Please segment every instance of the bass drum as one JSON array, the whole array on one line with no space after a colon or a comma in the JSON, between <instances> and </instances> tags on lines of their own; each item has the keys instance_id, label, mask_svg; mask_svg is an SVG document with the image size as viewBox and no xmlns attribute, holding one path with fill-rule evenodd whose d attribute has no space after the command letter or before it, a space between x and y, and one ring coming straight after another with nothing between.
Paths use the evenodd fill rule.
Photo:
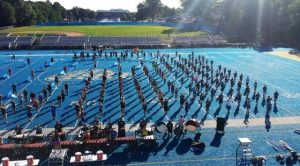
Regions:
<instances>
[{"instance_id":1,"label":"bass drum","mask_svg":"<svg viewBox=\"0 0 300 166\"><path fill-rule=\"evenodd\" d=\"M186 131L191 132L196 132L198 128L199 124L198 121L194 120L196 119L190 119L192 120L188 120L185 124L185 127Z\"/></svg>"},{"instance_id":2,"label":"bass drum","mask_svg":"<svg viewBox=\"0 0 300 166\"><path fill-rule=\"evenodd\" d=\"M168 131L167 125L163 122L159 122L156 126L155 130L157 131L155 132L162 133L167 133Z\"/></svg>"}]
</instances>

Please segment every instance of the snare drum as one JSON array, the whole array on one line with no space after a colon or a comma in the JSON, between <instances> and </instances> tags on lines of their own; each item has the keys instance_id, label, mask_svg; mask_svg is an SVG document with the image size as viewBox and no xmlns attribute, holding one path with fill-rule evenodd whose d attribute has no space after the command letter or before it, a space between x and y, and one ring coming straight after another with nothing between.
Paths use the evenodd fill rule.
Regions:
<instances>
[{"instance_id":1,"label":"snare drum","mask_svg":"<svg viewBox=\"0 0 300 166\"><path fill-rule=\"evenodd\" d=\"M157 131L155 132L162 133L167 133L168 131L167 125L163 122L159 122L156 126L155 130Z\"/></svg>"}]
</instances>

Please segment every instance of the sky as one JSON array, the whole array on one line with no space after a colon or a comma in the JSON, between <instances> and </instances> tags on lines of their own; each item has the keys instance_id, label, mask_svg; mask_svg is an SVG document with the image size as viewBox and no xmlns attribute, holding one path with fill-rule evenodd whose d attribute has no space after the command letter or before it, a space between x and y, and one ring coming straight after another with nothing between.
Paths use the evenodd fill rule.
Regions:
<instances>
[{"instance_id":1,"label":"sky","mask_svg":"<svg viewBox=\"0 0 300 166\"><path fill-rule=\"evenodd\" d=\"M76 6L79 7L87 9L96 10L101 10L120 9L127 9L132 12L135 12L137 9L137 4L144 1L145 0L49 0L52 2L58 1L56 2L58 2L67 9L70 9ZM180 0L161 0L162 3L170 7L176 7L174 8L180 7ZM46 1L44 0L30 0L33 1Z\"/></svg>"}]
</instances>

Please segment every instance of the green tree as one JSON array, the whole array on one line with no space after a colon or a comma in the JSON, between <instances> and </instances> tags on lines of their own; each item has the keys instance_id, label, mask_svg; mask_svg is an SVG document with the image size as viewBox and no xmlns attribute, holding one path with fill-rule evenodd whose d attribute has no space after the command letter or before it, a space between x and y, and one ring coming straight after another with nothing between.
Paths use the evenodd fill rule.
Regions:
<instances>
[{"instance_id":1,"label":"green tree","mask_svg":"<svg viewBox=\"0 0 300 166\"><path fill-rule=\"evenodd\" d=\"M294 0L288 7L288 12L290 20L289 33L291 38L296 41L300 42L300 0Z\"/></svg>"},{"instance_id":2,"label":"green tree","mask_svg":"<svg viewBox=\"0 0 300 166\"><path fill-rule=\"evenodd\" d=\"M15 10L13 6L9 3L1 1L0 2L0 26L5 26L14 25L16 22L15 14Z\"/></svg>"},{"instance_id":3,"label":"green tree","mask_svg":"<svg viewBox=\"0 0 300 166\"><path fill-rule=\"evenodd\" d=\"M145 3L145 4L148 9L148 10L147 14L150 19L151 17L152 22L157 16L159 16L161 10L162 4L160 0L146 0Z\"/></svg>"},{"instance_id":4,"label":"green tree","mask_svg":"<svg viewBox=\"0 0 300 166\"><path fill-rule=\"evenodd\" d=\"M163 18L168 17L174 15L175 15L180 12L179 9L171 8L167 6L162 6L160 15L162 16L160 17L165 17Z\"/></svg>"},{"instance_id":5,"label":"green tree","mask_svg":"<svg viewBox=\"0 0 300 166\"><path fill-rule=\"evenodd\" d=\"M66 16L66 12L65 8L58 3L59 2L54 2L52 6L52 9L49 20L53 22L59 22L63 21L63 20Z\"/></svg>"},{"instance_id":6,"label":"green tree","mask_svg":"<svg viewBox=\"0 0 300 166\"><path fill-rule=\"evenodd\" d=\"M151 19L152 21L159 16L161 12L162 4L160 0L146 0L143 2L138 4L137 7L136 19L138 20L142 20Z\"/></svg>"},{"instance_id":7,"label":"green tree","mask_svg":"<svg viewBox=\"0 0 300 166\"><path fill-rule=\"evenodd\" d=\"M36 23L36 15L32 7L30 2L27 1L22 3L17 7L16 17L17 19L17 25L20 26L28 26L32 25Z\"/></svg>"},{"instance_id":8,"label":"green tree","mask_svg":"<svg viewBox=\"0 0 300 166\"><path fill-rule=\"evenodd\" d=\"M146 20L148 18L148 14L146 13L148 13L148 9L146 5L144 4L146 3L139 3L137 6L137 8L136 19L140 21Z\"/></svg>"},{"instance_id":9,"label":"green tree","mask_svg":"<svg viewBox=\"0 0 300 166\"><path fill-rule=\"evenodd\" d=\"M48 22L52 11L52 4L48 1L44 2L40 1L36 2L32 2L32 7L34 10L36 14L37 20L37 22L42 23Z\"/></svg>"},{"instance_id":10,"label":"green tree","mask_svg":"<svg viewBox=\"0 0 300 166\"><path fill-rule=\"evenodd\" d=\"M300 9L299 7L300 0L221 0L181 0L182 8L183 6L183 12L197 19L199 24L215 27L224 33L232 39L240 41L244 41L255 42L259 41L272 42L278 42L287 41L288 31L294 34L292 38L300 38L296 35L300 28L299 25L299 13Z\"/></svg>"}]
</instances>

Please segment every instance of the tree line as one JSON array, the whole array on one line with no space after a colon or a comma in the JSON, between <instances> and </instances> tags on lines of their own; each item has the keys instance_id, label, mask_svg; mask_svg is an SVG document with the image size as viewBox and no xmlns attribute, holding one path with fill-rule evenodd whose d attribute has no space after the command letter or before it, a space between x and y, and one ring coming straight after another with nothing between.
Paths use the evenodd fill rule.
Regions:
<instances>
[{"instance_id":1,"label":"tree line","mask_svg":"<svg viewBox=\"0 0 300 166\"><path fill-rule=\"evenodd\" d=\"M214 27L223 32L233 41L243 41L248 42L259 41L274 42L293 41L300 42L300 0L181 0L181 9L170 8L162 4L160 0L145 0L137 5L137 13L128 13L121 16L121 20L126 21L139 21L159 19L163 19L170 16L175 16L180 17L181 13L183 18L187 15L194 18L196 24L199 24ZM75 7L69 10L67 10L57 2L52 3L48 0L44 2L34 2L22 0L0 0L0 26L7 26L11 25L18 26L29 26L38 23L72 21L76 22L81 21L96 21L101 19L101 12Z\"/></svg>"},{"instance_id":2,"label":"tree line","mask_svg":"<svg viewBox=\"0 0 300 166\"><path fill-rule=\"evenodd\" d=\"M280 42L291 41L291 40L300 42L300 0L221 0L181 0L183 11L188 14L196 18L197 22L200 24L213 26L223 32L233 40L241 41Z\"/></svg>"},{"instance_id":3,"label":"tree line","mask_svg":"<svg viewBox=\"0 0 300 166\"><path fill-rule=\"evenodd\" d=\"M35 2L22 0L0 0L0 26L8 26L12 25L19 26L28 26L33 25L37 23L56 22L61 22L66 21L70 22L87 21L96 21L102 18L100 11L96 11L75 7L67 11L60 3L56 2L52 3L48 0ZM173 14L177 12L177 9L167 7L161 4L160 0L145 0L145 7L147 8L147 12L142 15L138 5L139 11L136 13L128 13L121 15L121 20L124 21L142 20L153 19L158 17L165 17Z\"/></svg>"},{"instance_id":4,"label":"tree line","mask_svg":"<svg viewBox=\"0 0 300 166\"><path fill-rule=\"evenodd\" d=\"M35 2L20 0L0 0L0 18L1 16L0 26L8 26L12 25L21 26L27 26L36 24L37 22L62 21L67 15L67 10L62 6L58 3L56 2L52 4L52 3L48 1L44 2Z\"/></svg>"}]
</instances>

